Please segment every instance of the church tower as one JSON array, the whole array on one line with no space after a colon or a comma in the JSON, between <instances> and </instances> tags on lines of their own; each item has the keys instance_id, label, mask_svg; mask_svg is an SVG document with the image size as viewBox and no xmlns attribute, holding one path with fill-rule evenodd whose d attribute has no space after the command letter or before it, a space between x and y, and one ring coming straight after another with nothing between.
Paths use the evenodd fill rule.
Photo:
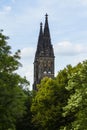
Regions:
<instances>
[{"instance_id":1,"label":"church tower","mask_svg":"<svg viewBox=\"0 0 87 130\"><path fill-rule=\"evenodd\" d=\"M46 77L50 77L53 78L54 76L54 60L55 58L52 43L51 45L51 40L49 27L48 22L48 16L46 13L45 17L45 21L44 30L41 22L40 25L40 30L38 40L37 49L35 54L34 65L34 79L33 90L37 90L36 85L39 84L42 78L48 76Z\"/></svg>"}]
</instances>

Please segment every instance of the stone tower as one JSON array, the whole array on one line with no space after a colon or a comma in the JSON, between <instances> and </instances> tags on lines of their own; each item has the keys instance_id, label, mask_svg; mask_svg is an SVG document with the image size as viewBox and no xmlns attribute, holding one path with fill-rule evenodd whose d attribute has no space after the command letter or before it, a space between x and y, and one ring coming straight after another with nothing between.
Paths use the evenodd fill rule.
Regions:
<instances>
[{"instance_id":1,"label":"stone tower","mask_svg":"<svg viewBox=\"0 0 87 130\"><path fill-rule=\"evenodd\" d=\"M37 90L36 86L39 82L40 84L40 82L42 78L48 76L46 77L50 77L53 78L54 76L54 60L55 58L52 43L51 45L51 40L49 28L48 21L48 16L46 13L45 18L45 23L44 28L43 30L42 23L40 23L40 30L38 40L37 49L35 54L34 65L34 79L33 90Z\"/></svg>"}]
</instances>

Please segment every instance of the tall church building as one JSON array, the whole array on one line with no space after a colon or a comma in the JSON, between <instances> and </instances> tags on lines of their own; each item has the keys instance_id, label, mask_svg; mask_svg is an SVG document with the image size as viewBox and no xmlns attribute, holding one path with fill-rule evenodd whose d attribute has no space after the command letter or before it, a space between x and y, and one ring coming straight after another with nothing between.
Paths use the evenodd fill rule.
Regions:
<instances>
[{"instance_id":1,"label":"tall church building","mask_svg":"<svg viewBox=\"0 0 87 130\"><path fill-rule=\"evenodd\" d=\"M54 59L55 59L53 47L51 43L50 31L49 29L48 20L48 16L46 13L45 17L45 21L44 30L41 22L40 25L40 30L38 40L37 49L35 54L34 65L34 79L33 90L37 90L36 85L40 83L41 79L44 77L49 77L53 78L54 76Z\"/></svg>"}]
</instances>

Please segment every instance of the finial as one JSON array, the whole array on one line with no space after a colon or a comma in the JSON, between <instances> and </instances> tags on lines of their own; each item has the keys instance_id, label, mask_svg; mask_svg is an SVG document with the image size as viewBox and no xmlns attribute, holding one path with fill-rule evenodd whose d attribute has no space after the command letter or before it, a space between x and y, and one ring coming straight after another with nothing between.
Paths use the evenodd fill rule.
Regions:
<instances>
[{"instance_id":1,"label":"finial","mask_svg":"<svg viewBox=\"0 0 87 130\"><path fill-rule=\"evenodd\" d=\"M40 27L42 27L43 23L42 25L42 21L40 24Z\"/></svg>"},{"instance_id":2,"label":"finial","mask_svg":"<svg viewBox=\"0 0 87 130\"><path fill-rule=\"evenodd\" d=\"M45 18L46 16L46 20L48 18L48 14L46 12Z\"/></svg>"}]
</instances>

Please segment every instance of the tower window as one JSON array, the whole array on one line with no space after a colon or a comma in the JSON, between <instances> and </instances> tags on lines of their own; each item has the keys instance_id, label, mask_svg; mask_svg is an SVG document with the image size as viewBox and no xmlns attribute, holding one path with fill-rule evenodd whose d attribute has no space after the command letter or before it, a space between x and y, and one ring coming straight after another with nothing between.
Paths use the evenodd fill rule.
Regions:
<instances>
[{"instance_id":1,"label":"tower window","mask_svg":"<svg viewBox=\"0 0 87 130\"><path fill-rule=\"evenodd\" d=\"M51 74L51 71L48 71L48 74Z\"/></svg>"},{"instance_id":2,"label":"tower window","mask_svg":"<svg viewBox=\"0 0 87 130\"><path fill-rule=\"evenodd\" d=\"M45 71L42 73L47 74L47 72Z\"/></svg>"}]
</instances>

